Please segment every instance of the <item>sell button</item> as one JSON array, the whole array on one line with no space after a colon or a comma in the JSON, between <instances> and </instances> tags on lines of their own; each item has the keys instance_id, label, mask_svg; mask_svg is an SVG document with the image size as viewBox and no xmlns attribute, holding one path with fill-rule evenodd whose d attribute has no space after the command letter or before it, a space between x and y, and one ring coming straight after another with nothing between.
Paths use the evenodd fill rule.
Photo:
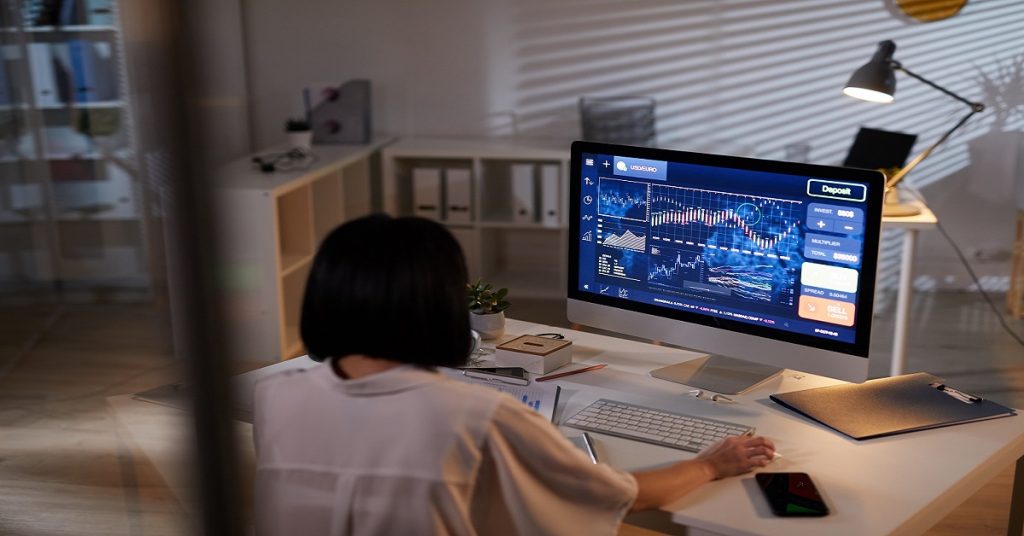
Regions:
<instances>
[{"instance_id":1,"label":"sell button","mask_svg":"<svg viewBox=\"0 0 1024 536\"><path fill-rule=\"evenodd\" d=\"M852 303L805 295L801 295L799 302L799 316L808 319L846 326L852 326L854 322L855 305Z\"/></svg>"}]
</instances>

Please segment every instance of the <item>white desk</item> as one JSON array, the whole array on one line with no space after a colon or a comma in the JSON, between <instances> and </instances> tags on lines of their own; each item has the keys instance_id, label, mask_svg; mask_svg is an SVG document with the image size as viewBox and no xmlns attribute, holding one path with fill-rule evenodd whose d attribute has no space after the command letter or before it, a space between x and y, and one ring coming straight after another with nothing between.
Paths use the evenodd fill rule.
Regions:
<instances>
[{"instance_id":1,"label":"white desk","mask_svg":"<svg viewBox=\"0 0 1024 536\"><path fill-rule=\"evenodd\" d=\"M820 488L833 513L822 519L774 518L750 474L711 483L660 512L637 516L629 521L661 530L679 530L683 526L716 534L772 534L813 535L916 534L928 529L1024 453L1024 417L1013 417L860 442L848 438L781 408L768 399L769 394L843 383L827 378L788 371L748 394L736 396L736 405L719 405L685 396L688 387L649 377L648 370L701 355L695 353L509 319L507 337L522 333L561 332L574 342L574 362L609 363L609 368L556 380L564 388L555 421L560 422L597 398L605 397L756 426L758 433L772 438L783 458L773 463L766 471L800 471L809 473ZM599 457L617 467L632 470L648 468L695 456L690 453L593 433ZM313 366L313 362L303 357L238 376L237 388L244 401L258 378L284 368ZM566 435L579 435L579 431L563 427Z\"/></svg>"},{"instance_id":2,"label":"white desk","mask_svg":"<svg viewBox=\"0 0 1024 536\"><path fill-rule=\"evenodd\" d=\"M896 216L882 217L883 228L904 229L904 234L897 299L891 369L891 377L905 373L906 351L906 339L909 320L909 311L913 288L912 273L918 231L932 229L937 226L937 219L933 212L923 203L919 201L912 201L922 210L919 215L894 217Z\"/></svg>"}]
</instances>

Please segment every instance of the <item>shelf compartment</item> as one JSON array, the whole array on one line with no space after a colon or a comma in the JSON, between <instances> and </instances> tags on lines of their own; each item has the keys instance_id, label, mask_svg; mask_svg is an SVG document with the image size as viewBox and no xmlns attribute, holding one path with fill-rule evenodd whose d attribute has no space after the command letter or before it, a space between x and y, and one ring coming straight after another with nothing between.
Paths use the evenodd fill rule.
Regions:
<instances>
[{"instance_id":1,"label":"shelf compartment","mask_svg":"<svg viewBox=\"0 0 1024 536\"><path fill-rule=\"evenodd\" d=\"M301 315L301 307L307 281L312 264L307 262L302 264L282 278L280 288L280 301L282 314L280 331L281 335L281 358L286 359L300 354L303 350L299 327L299 323Z\"/></svg>"},{"instance_id":2,"label":"shelf compartment","mask_svg":"<svg viewBox=\"0 0 1024 536\"><path fill-rule=\"evenodd\" d=\"M509 288L509 301L514 304L517 298L529 299L552 298L564 298L566 294L565 289L565 284L561 279L561 275L557 273L546 273L526 272L519 270L506 270L493 274L484 280L491 283L497 288Z\"/></svg>"},{"instance_id":3,"label":"shelf compartment","mask_svg":"<svg viewBox=\"0 0 1024 536\"><path fill-rule=\"evenodd\" d=\"M374 194L373 189L372 172L369 159L362 159L343 168L341 172L341 199L344 209L342 217L346 220L350 220L371 214L374 210L373 205Z\"/></svg>"},{"instance_id":4,"label":"shelf compartment","mask_svg":"<svg viewBox=\"0 0 1024 536\"><path fill-rule=\"evenodd\" d=\"M309 255L282 255L282 270L281 275L284 277L308 264L312 261L313 257Z\"/></svg>"},{"instance_id":5,"label":"shelf compartment","mask_svg":"<svg viewBox=\"0 0 1024 536\"><path fill-rule=\"evenodd\" d=\"M37 106L41 110L56 110L79 109L95 109L118 108L125 106L124 100L107 100L105 101L96 101L72 102L55 105L47 105ZM26 107L28 105L20 105Z\"/></svg>"},{"instance_id":6,"label":"shelf compartment","mask_svg":"<svg viewBox=\"0 0 1024 536\"><path fill-rule=\"evenodd\" d=\"M533 298L564 296L565 232L552 232L547 228L527 230L523 229L499 228L495 229L481 229L479 237L479 259L481 275L484 280L497 286L509 288L509 295Z\"/></svg>"},{"instance_id":7,"label":"shelf compartment","mask_svg":"<svg viewBox=\"0 0 1024 536\"><path fill-rule=\"evenodd\" d=\"M413 169L422 168L438 169L443 170L448 168L473 169L473 159L469 158L412 158L398 157L393 160L395 164L394 177L396 190L398 215L410 215L414 214L413 205L413 194L414 186L412 182L412 175ZM444 201L442 190L439 201L442 205ZM476 214L480 212L475 210Z\"/></svg>"},{"instance_id":8,"label":"shelf compartment","mask_svg":"<svg viewBox=\"0 0 1024 536\"><path fill-rule=\"evenodd\" d=\"M85 24L83 25L49 26L29 26L22 28L15 28L7 27L3 28L3 33L16 33L20 31L31 33L69 32L114 32L118 30L115 26L107 25L93 25Z\"/></svg>"},{"instance_id":9,"label":"shelf compartment","mask_svg":"<svg viewBox=\"0 0 1024 536\"><path fill-rule=\"evenodd\" d=\"M300 339L296 344L291 347L286 349L282 354L282 360L292 359L306 354L305 348ZM288 328L295 332L295 337L298 338L298 326Z\"/></svg>"},{"instance_id":10,"label":"shelf compartment","mask_svg":"<svg viewBox=\"0 0 1024 536\"><path fill-rule=\"evenodd\" d=\"M473 228L467 228L449 227L448 229L457 240L463 252L465 258L469 280L474 282L481 277L480 260L480 231Z\"/></svg>"},{"instance_id":11,"label":"shelf compartment","mask_svg":"<svg viewBox=\"0 0 1024 536\"><path fill-rule=\"evenodd\" d=\"M562 224L556 227L544 225L536 222L528 223L521 223L501 221L483 221L478 224L481 229L514 229L559 232L567 229L567 224Z\"/></svg>"},{"instance_id":12,"label":"shelf compartment","mask_svg":"<svg viewBox=\"0 0 1024 536\"><path fill-rule=\"evenodd\" d=\"M524 227L540 226L543 219L540 211L544 204L542 198L544 187L541 180L541 166L561 166L561 162L545 160L524 160L482 159L481 164L480 199L481 223L501 223ZM524 209L528 211L525 221L518 211ZM524 175L517 177L517 170Z\"/></svg>"},{"instance_id":13,"label":"shelf compartment","mask_svg":"<svg viewBox=\"0 0 1024 536\"><path fill-rule=\"evenodd\" d=\"M312 256L314 251L314 240L312 211L311 188L307 185L287 192L278 197L276 201L276 216L278 240L279 269L283 272L286 267L284 259L294 259Z\"/></svg>"},{"instance_id":14,"label":"shelf compartment","mask_svg":"<svg viewBox=\"0 0 1024 536\"><path fill-rule=\"evenodd\" d=\"M313 224L314 238L316 244L320 244L331 231L345 219L345 212L343 207L342 178L340 172L334 171L312 181Z\"/></svg>"}]
</instances>

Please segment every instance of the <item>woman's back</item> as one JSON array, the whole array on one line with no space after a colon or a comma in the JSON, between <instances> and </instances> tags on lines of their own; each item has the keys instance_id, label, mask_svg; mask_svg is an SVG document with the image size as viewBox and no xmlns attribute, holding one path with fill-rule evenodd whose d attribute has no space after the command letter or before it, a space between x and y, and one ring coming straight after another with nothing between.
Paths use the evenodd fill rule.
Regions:
<instances>
[{"instance_id":1,"label":"woman's back","mask_svg":"<svg viewBox=\"0 0 1024 536\"><path fill-rule=\"evenodd\" d=\"M491 390L445 379L440 374L413 366L404 366L354 380L341 380L328 364L303 372L291 371L266 379L256 387L257 526L264 534L387 534L562 533L566 532L613 533L636 493L636 484L631 475L591 463L537 414L515 400Z\"/></svg>"}]
</instances>

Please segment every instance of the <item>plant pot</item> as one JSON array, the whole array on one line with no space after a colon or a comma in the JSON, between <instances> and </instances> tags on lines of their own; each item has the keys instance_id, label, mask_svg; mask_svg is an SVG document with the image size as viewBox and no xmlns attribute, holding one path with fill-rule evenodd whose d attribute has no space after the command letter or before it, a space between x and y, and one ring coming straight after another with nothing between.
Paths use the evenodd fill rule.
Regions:
<instances>
[{"instance_id":1,"label":"plant pot","mask_svg":"<svg viewBox=\"0 0 1024 536\"><path fill-rule=\"evenodd\" d=\"M308 151L312 150L311 149L313 133L310 129L305 131L288 131L288 141L290 148L299 148Z\"/></svg>"},{"instance_id":2,"label":"plant pot","mask_svg":"<svg viewBox=\"0 0 1024 536\"><path fill-rule=\"evenodd\" d=\"M483 339L495 339L500 337L504 334L505 326L505 318L503 312L489 314L480 314L470 313L470 318L471 328L479 333Z\"/></svg>"}]
</instances>

